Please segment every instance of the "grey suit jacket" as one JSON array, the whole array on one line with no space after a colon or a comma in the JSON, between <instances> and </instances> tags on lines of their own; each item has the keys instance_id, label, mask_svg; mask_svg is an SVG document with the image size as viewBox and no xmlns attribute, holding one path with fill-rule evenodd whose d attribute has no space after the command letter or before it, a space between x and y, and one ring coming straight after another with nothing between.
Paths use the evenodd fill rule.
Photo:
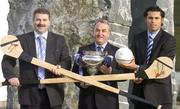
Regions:
<instances>
[{"instance_id":1,"label":"grey suit jacket","mask_svg":"<svg viewBox=\"0 0 180 109\"><path fill-rule=\"evenodd\" d=\"M146 60L147 42L147 31L145 31L135 36L132 44L131 48L135 57L136 63L136 64L140 65L140 70L143 70L150 66L155 59L161 56L166 56L171 58L172 59L173 59L176 53L175 48L176 48L176 44L175 39L173 36L161 29L155 38L151 56L148 65L145 64ZM140 85L134 84L133 91L134 94L143 97L144 95L144 98L156 104L172 103L172 95L171 80L171 76L168 77L164 79L154 80L144 80Z\"/></svg>"},{"instance_id":2,"label":"grey suit jacket","mask_svg":"<svg viewBox=\"0 0 180 109\"><path fill-rule=\"evenodd\" d=\"M45 61L55 65L62 65L60 66L66 69L70 69L71 67L71 57L70 59L68 48L65 41L64 37L53 33L52 32L48 32L47 43L46 53L46 57ZM39 100L39 98L37 94L38 92L38 86L37 84L33 84L31 85L23 85L19 87L19 103L25 105L34 105L38 104ZM52 84L50 85L45 85L51 106L62 105L64 98L64 88L63 84ZM19 74L19 78L21 82L26 81L38 80L37 75L37 69L38 67L22 60L19 60L19 66L20 70ZM29 33L17 36L20 42L24 52L33 57L36 57L36 53L35 42L34 32ZM7 80L13 77L18 77L14 74L14 70L13 68L16 64L16 59L10 57L5 55L3 58L2 63L2 68L4 76ZM51 71L46 70L45 74L45 78L50 78L59 77L49 72Z\"/></svg>"}]
</instances>

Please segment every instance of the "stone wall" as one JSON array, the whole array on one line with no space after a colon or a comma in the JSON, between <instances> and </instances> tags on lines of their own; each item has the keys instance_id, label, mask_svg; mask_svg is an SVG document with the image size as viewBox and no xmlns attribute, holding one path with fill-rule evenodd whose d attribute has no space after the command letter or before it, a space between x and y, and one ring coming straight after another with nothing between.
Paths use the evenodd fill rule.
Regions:
<instances>
[{"instance_id":1,"label":"stone wall","mask_svg":"<svg viewBox=\"0 0 180 109\"><path fill-rule=\"evenodd\" d=\"M174 0L9 0L10 7L10 11L8 16L9 30L9 34L17 35L18 34L22 34L33 30L32 21L32 14L34 10L38 7L43 7L48 8L51 14L51 18L52 22L50 30L56 33L63 34L67 40L70 47L70 51L72 55L77 51L78 47L89 43L92 41L91 38L92 29L96 20L103 17L107 18L110 22L112 28L112 32L110 42L118 46L128 46L132 40L133 35L145 30L145 26L143 18L143 11L148 7L154 5L158 5L166 12L166 16L164 28L172 34L174 34L173 10L173 6ZM64 105L64 109L77 109L78 93L78 89L72 84L66 84L66 96ZM11 104L17 104L17 94L14 95L8 98L8 101L14 100L8 103L9 109L14 109L18 108L18 104L17 106ZM125 97L120 96L120 109L128 109L128 105L127 100ZM119 83L119 87L122 89L127 90L128 84L128 80L127 82ZM11 91L9 87L9 91L14 93L16 91ZM16 98L16 100L13 99Z\"/></svg>"}]
</instances>

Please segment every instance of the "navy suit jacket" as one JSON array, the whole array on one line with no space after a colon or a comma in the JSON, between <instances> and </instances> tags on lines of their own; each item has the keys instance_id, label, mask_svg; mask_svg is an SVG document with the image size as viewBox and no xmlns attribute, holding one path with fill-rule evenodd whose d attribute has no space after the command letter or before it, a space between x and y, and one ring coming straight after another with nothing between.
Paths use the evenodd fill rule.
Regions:
<instances>
[{"instance_id":1,"label":"navy suit jacket","mask_svg":"<svg viewBox=\"0 0 180 109\"><path fill-rule=\"evenodd\" d=\"M69 55L69 51L65 41L64 37L53 33L52 32L48 32L47 43L46 53L46 57L45 61L52 64L57 65L62 65L60 66L66 69L70 69L71 67L71 59ZM38 86L37 84L31 85L23 85L18 88L19 94L19 103L23 105L37 105L39 101L39 98L37 94L38 92ZM64 88L63 84L52 84L50 85L45 85L51 106L62 105L64 98ZM37 69L38 67L22 60L19 60L19 78L21 82L25 81L29 81L38 80L37 73ZM37 57L36 55L35 40L34 31L29 33L17 36L21 44L23 51L29 55L33 57ZM9 79L13 77L17 77L14 72L13 66L14 68L16 64L16 59L13 58L8 56L4 55L2 62L2 69L5 79ZM45 78L50 78L59 77L48 71L47 69L45 72Z\"/></svg>"},{"instance_id":2,"label":"navy suit jacket","mask_svg":"<svg viewBox=\"0 0 180 109\"><path fill-rule=\"evenodd\" d=\"M103 109L119 109L118 96L118 95L104 90L93 86L89 86L88 88L82 88L79 84L75 84L80 88L79 99L79 109L96 109L94 108ZM78 53L82 54L84 50L85 51L96 51L95 43L92 43L92 44L82 47L80 47ZM111 54L114 58L115 52L116 52L118 48L108 43L105 48L104 51L107 51L110 56ZM116 59L114 59L111 65L113 69L112 73L121 73L125 72L124 70L120 68L115 60ZM106 84L117 88L117 82L102 82ZM79 67L75 62L72 71L78 73L79 73ZM83 75L89 75L86 68L84 66L83 69ZM102 74L104 73L98 72L97 75ZM115 69L117 70L114 70Z\"/></svg>"},{"instance_id":3,"label":"navy suit jacket","mask_svg":"<svg viewBox=\"0 0 180 109\"><path fill-rule=\"evenodd\" d=\"M172 60L175 56L176 52L175 50L176 46L175 38L173 36L161 29L155 38L154 41L152 52L149 63L147 64L145 64L146 60L147 42L147 31L145 31L135 36L131 47L134 55L135 56L136 64L140 65L140 70L143 70L150 66L155 59L161 56L166 56L171 58ZM144 98L156 104L161 104L172 103L172 93L171 80L171 76L168 77L164 79L152 80L143 80L143 81L140 85L134 84L133 91L132 93L139 96L143 97L144 95Z\"/></svg>"}]
</instances>

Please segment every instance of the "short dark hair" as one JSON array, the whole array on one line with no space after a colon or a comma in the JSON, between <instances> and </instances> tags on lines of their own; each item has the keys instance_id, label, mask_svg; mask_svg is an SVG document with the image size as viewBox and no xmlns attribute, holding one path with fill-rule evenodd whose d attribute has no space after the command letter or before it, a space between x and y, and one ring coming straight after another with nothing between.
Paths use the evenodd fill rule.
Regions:
<instances>
[{"instance_id":1,"label":"short dark hair","mask_svg":"<svg viewBox=\"0 0 180 109\"><path fill-rule=\"evenodd\" d=\"M47 14L49 17L50 20L50 13L47 9L43 8L39 8L35 10L33 14L33 19L34 19L36 14Z\"/></svg>"},{"instance_id":2,"label":"short dark hair","mask_svg":"<svg viewBox=\"0 0 180 109\"><path fill-rule=\"evenodd\" d=\"M165 13L160 7L156 6L152 6L148 8L147 8L144 13L144 17L147 17L149 11L161 12L160 13L162 18L166 17L165 16Z\"/></svg>"}]
</instances>

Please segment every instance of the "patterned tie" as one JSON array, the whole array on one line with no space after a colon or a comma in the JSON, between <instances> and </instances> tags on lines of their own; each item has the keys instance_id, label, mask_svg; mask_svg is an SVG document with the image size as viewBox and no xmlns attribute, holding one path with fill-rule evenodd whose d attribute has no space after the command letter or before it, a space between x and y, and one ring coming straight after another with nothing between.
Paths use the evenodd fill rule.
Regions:
<instances>
[{"instance_id":1,"label":"patterned tie","mask_svg":"<svg viewBox=\"0 0 180 109\"><path fill-rule=\"evenodd\" d=\"M100 45L99 44L96 48L96 51L103 52L103 47Z\"/></svg>"},{"instance_id":2,"label":"patterned tie","mask_svg":"<svg viewBox=\"0 0 180 109\"><path fill-rule=\"evenodd\" d=\"M150 35L148 38L147 54L146 57L146 64L150 63L149 62L149 61L151 54L153 46L153 39Z\"/></svg>"},{"instance_id":3,"label":"patterned tie","mask_svg":"<svg viewBox=\"0 0 180 109\"><path fill-rule=\"evenodd\" d=\"M38 36L40 37L37 37L38 43L38 59L45 60L46 50L46 41L42 36ZM45 69L41 67L38 67L38 79L44 79L45 77Z\"/></svg>"}]
</instances>

